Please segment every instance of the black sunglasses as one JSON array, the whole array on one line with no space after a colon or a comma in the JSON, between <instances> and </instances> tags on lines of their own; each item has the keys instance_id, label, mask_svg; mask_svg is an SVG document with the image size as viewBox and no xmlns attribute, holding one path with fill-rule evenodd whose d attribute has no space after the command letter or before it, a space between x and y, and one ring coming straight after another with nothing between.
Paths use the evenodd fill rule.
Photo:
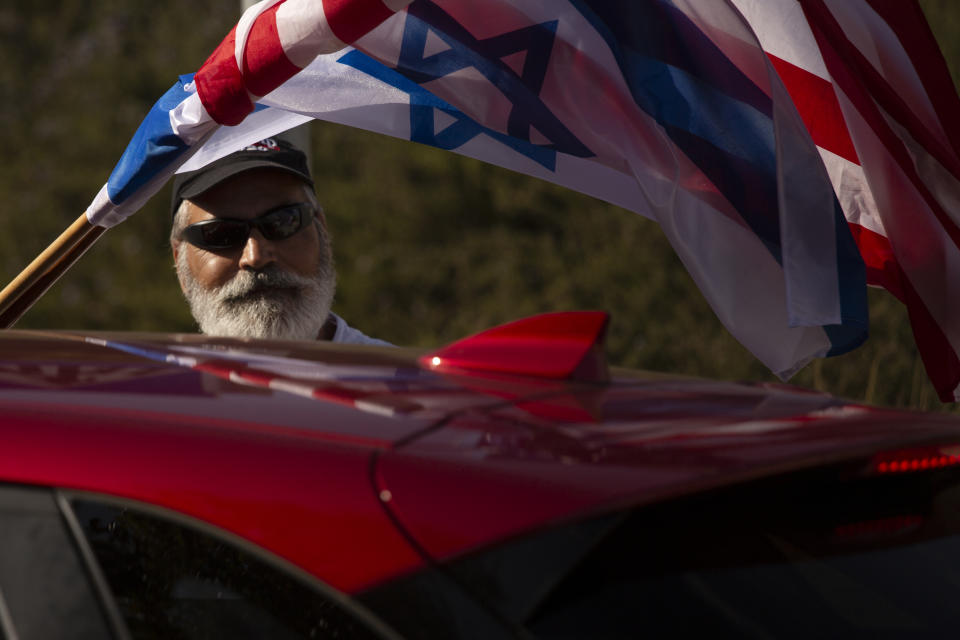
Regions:
<instances>
[{"instance_id":1,"label":"black sunglasses","mask_svg":"<svg viewBox=\"0 0 960 640\"><path fill-rule=\"evenodd\" d=\"M274 208L253 219L214 218L186 226L179 237L199 248L207 250L222 250L239 248L246 244L252 228L256 228L268 240L277 241L289 238L300 230L316 213L313 205L306 203L296 203Z\"/></svg>"}]
</instances>

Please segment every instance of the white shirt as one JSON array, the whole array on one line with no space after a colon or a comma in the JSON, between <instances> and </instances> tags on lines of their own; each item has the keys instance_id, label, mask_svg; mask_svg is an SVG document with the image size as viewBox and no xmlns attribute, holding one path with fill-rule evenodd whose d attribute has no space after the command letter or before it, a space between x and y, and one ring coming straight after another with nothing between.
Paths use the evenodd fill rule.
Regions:
<instances>
[{"instance_id":1,"label":"white shirt","mask_svg":"<svg viewBox=\"0 0 960 640\"><path fill-rule=\"evenodd\" d=\"M378 339L369 337L360 331L349 326L341 317L331 312L331 315L336 322L336 329L331 341L334 343L386 346L395 346L388 342Z\"/></svg>"}]
</instances>

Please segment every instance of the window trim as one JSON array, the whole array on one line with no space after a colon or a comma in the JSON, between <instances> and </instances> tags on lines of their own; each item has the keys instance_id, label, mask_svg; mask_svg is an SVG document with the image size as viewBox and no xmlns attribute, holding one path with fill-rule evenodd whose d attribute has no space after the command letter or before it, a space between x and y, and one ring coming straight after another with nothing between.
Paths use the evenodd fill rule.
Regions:
<instances>
[{"instance_id":1,"label":"window trim","mask_svg":"<svg viewBox=\"0 0 960 640\"><path fill-rule=\"evenodd\" d=\"M6 639L17 640L27 633L31 637L44 633L59 637L74 637L82 629L86 637L115 637L101 605L98 594L56 500L56 489L48 485L0 481L0 510L5 518L10 517L11 528L4 529L17 552L5 547L4 567L0 575L0 629ZM59 611L58 615L50 616L52 610Z\"/></svg>"},{"instance_id":2,"label":"window trim","mask_svg":"<svg viewBox=\"0 0 960 640\"><path fill-rule=\"evenodd\" d=\"M19 640L19 636L14 626L12 616L1 586L0 589L0 630L5 640Z\"/></svg>"},{"instance_id":3,"label":"window trim","mask_svg":"<svg viewBox=\"0 0 960 640\"><path fill-rule=\"evenodd\" d=\"M77 548L85 569L90 578L104 614L116 640L133 640L101 568L74 512L68 496L62 490L54 489L54 499L73 541Z\"/></svg>"}]
</instances>

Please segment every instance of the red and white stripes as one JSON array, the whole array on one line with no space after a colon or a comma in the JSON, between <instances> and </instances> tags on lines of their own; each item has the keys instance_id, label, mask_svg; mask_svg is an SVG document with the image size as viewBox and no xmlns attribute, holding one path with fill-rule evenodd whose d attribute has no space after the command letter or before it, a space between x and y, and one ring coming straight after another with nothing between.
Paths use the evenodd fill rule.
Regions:
<instances>
[{"instance_id":1,"label":"red and white stripes","mask_svg":"<svg viewBox=\"0 0 960 640\"><path fill-rule=\"evenodd\" d=\"M307 65L318 55L337 51L361 37L413 0L264 0L246 11L237 25L221 43L196 74L195 80L200 99L213 120L224 125L237 125L253 110L255 101L279 86Z\"/></svg>"},{"instance_id":2,"label":"red and white stripes","mask_svg":"<svg viewBox=\"0 0 960 640\"><path fill-rule=\"evenodd\" d=\"M853 0L734 0L754 29L787 88L821 154L867 268L868 283L885 288L907 305L917 344L931 380L944 401L960 400L960 205L960 127L957 122L960 105L944 61L919 7L913 1Z\"/></svg>"}]
</instances>

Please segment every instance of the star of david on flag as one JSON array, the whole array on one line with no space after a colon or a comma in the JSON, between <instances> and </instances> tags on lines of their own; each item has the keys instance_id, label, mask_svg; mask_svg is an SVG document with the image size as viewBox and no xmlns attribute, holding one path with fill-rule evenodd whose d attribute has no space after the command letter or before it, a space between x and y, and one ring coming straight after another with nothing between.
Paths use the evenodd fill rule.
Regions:
<instances>
[{"instance_id":1,"label":"star of david on flag","mask_svg":"<svg viewBox=\"0 0 960 640\"><path fill-rule=\"evenodd\" d=\"M457 152L569 187L656 219L723 324L775 373L786 378L813 358L846 352L865 340L867 328L865 283L882 286L906 303L925 366L943 400L957 399L960 375L960 211L960 138L954 116L960 107L942 57L915 1L843 0L486 0L266 0L246 11L237 26L195 75L183 77L155 106L87 214L91 223L111 227L133 212L178 169L189 169L314 117L355 126Z\"/></svg>"}]
</instances>

